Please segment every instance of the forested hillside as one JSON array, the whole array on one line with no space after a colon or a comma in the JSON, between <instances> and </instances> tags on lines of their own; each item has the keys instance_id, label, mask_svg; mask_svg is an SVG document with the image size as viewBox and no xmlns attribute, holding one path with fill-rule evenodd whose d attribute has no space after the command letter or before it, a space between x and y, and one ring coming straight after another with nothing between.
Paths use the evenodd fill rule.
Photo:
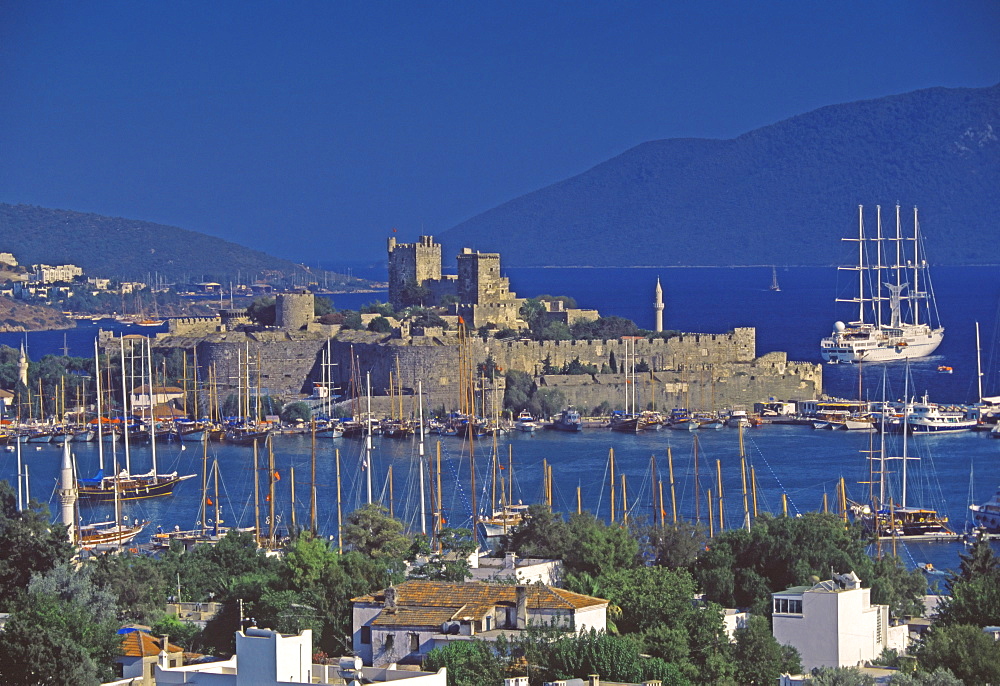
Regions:
<instances>
[{"instance_id":1,"label":"forested hillside","mask_svg":"<svg viewBox=\"0 0 1000 686\"><path fill-rule=\"evenodd\" d=\"M222 239L188 230L143 221L25 205L0 204L0 252L12 252L21 264L75 264L83 268L87 275L126 279L145 280L148 275L157 274L165 280L191 282L210 280L224 283L241 278L245 283L249 276L293 279L299 283L322 279L322 275L307 273L301 266ZM327 274L326 285L341 285L359 280L340 275Z\"/></svg>"},{"instance_id":2,"label":"forested hillside","mask_svg":"<svg viewBox=\"0 0 1000 686\"><path fill-rule=\"evenodd\" d=\"M998 261L992 250L1000 231L1000 87L976 89L929 89L880 99L826 107L726 140L671 139L646 142L581 174L510 201L450 229L442 237L447 255L464 246L502 252L506 265L714 265L739 264L826 265L844 261L840 238L857 231L857 205L869 207L872 229L876 203L892 215L897 201L912 225L912 206L918 206L930 257L935 263L968 264Z\"/></svg>"}]
</instances>

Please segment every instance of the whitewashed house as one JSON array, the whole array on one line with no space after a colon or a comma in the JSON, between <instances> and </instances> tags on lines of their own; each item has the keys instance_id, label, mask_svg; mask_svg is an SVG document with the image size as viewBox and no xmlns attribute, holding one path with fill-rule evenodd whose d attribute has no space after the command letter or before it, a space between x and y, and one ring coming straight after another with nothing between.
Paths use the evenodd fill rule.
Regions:
<instances>
[{"instance_id":1,"label":"whitewashed house","mask_svg":"<svg viewBox=\"0 0 1000 686\"><path fill-rule=\"evenodd\" d=\"M500 584L494 585L478 582L456 583L424 581L409 581L374 594L352 599L353 625L353 651L369 665L380 666L392 663L417 664L433 649L453 641L496 640L501 634L522 631L532 624L561 627L568 632L606 629L608 601L549 586Z\"/></svg>"},{"instance_id":2,"label":"whitewashed house","mask_svg":"<svg viewBox=\"0 0 1000 686\"><path fill-rule=\"evenodd\" d=\"M886 647L905 652L908 640L907 625L890 626L888 606L870 604L871 588L861 588L861 580L852 572L845 574L834 574L833 579L820 582L812 586L798 586L773 594L773 634L778 643L791 645L799 651L804 669L809 670L819 667L846 667L859 665L878 657Z\"/></svg>"}]
</instances>

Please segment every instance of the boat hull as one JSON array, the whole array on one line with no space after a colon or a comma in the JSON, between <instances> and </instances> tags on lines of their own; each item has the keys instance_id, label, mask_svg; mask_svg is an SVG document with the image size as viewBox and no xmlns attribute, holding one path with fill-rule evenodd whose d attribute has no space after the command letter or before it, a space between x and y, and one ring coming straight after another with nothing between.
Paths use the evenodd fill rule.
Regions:
<instances>
[{"instance_id":1,"label":"boat hull","mask_svg":"<svg viewBox=\"0 0 1000 686\"><path fill-rule=\"evenodd\" d=\"M136 500L167 496L172 494L174 489L180 482L194 477L194 475L179 476L175 475L148 476L119 478L107 477L99 484L78 483L78 496L81 502L89 504L100 503L115 503L115 489L117 485L119 501Z\"/></svg>"},{"instance_id":2,"label":"boat hull","mask_svg":"<svg viewBox=\"0 0 1000 686\"><path fill-rule=\"evenodd\" d=\"M885 362L921 358L933 355L943 340L944 328L929 330L923 334L905 336L891 343L877 342L866 345L859 343L852 343L836 334L830 338L824 339L821 343L821 358L828 363ZM903 345L894 344L906 341Z\"/></svg>"}]
</instances>

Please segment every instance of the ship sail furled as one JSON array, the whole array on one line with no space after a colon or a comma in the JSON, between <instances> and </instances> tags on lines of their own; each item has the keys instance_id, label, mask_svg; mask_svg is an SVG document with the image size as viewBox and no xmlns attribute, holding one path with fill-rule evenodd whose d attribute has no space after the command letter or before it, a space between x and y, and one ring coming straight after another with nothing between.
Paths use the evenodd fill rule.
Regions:
<instances>
[{"instance_id":1,"label":"ship sail furled","mask_svg":"<svg viewBox=\"0 0 1000 686\"><path fill-rule=\"evenodd\" d=\"M920 231L916 208L914 208L912 236L903 235L900 218L900 208L897 204L895 234L885 236L882 231L881 206L877 208L877 225L875 236L866 235L864 223L863 207L859 206L858 237L842 239L858 243L858 265L839 268L858 272L858 297L836 300L858 304L858 321L835 322L832 334L820 341L821 355L828 363L847 363L901 360L932 355L943 340L944 328L940 325L927 263L923 255L923 238Z\"/></svg>"}]
</instances>

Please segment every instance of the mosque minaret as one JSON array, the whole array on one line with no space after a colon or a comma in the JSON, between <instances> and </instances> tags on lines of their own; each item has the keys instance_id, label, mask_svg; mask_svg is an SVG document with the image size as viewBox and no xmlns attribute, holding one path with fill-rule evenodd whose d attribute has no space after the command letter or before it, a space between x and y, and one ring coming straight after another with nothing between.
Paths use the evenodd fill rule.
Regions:
<instances>
[{"instance_id":1,"label":"mosque minaret","mask_svg":"<svg viewBox=\"0 0 1000 686\"><path fill-rule=\"evenodd\" d=\"M664 308L663 297L663 293L659 278L657 278L657 282L655 290L655 300L654 304L655 314L655 332L663 332L663 312Z\"/></svg>"}]
</instances>

